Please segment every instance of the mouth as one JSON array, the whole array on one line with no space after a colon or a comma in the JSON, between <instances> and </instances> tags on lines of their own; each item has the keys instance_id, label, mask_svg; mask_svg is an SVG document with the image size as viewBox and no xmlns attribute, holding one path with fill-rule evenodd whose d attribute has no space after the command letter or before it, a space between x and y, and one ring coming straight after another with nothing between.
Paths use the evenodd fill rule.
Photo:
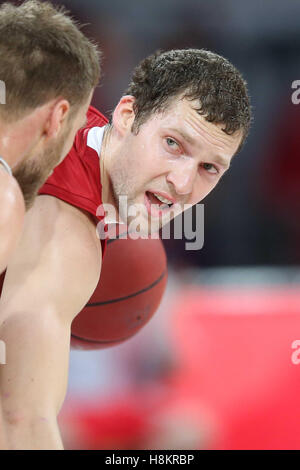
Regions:
<instances>
[{"instance_id":1,"label":"mouth","mask_svg":"<svg viewBox=\"0 0 300 470\"><path fill-rule=\"evenodd\" d=\"M156 217L161 216L162 216L167 213L171 209L175 202L175 201L165 195L163 195L160 193L155 193L150 191L146 191L145 196L145 205L147 209L148 214Z\"/></svg>"}]
</instances>

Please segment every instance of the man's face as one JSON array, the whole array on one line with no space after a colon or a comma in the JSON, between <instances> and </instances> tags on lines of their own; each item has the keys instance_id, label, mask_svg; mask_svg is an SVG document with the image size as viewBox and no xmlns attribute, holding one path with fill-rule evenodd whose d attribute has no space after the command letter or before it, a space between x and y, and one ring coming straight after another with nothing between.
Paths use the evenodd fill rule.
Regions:
<instances>
[{"instance_id":1,"label":"man's face","mask_svg":"<svg viewBox=\"0 0 300 470\"><path fill-rule=\"evenodd\" d=\"M15 167L13 173L19 184L22 190L27 210L32 206L40 188L51 174L54 168L59 165L69 152L73 144L76 134L80 128L86 124L86 115L91 99L91 94L87 101L79 107L73 115L68 118L62 127L58 137L50 139L48 143L38 152L34 152L30 155L25 156L22 162Z\"/></svg>"},{"instance_id":2,"label":"man's face","mask_svg":"<svg viewBox=\"0 0 300 470\"><path fill-rule=\"evenodd\" d=\"M241 132L229 136L222 131L223 126L207 122L203 116L199 115L195 109L198 103L190 100L176 98L164 113L153 115L141 126L137 135L129 131L123 137L118 157L112 159L109 172L115 203L119 201L120 196L127 196L127 205L138 208L137 213L129 215L125 203L119 205L121 219L129 225L134 220L135 225L138 216L140 233L151 233L149 224L158 223L160 228L186 209L185 205L191 206L203 200L214 188L229 167L232 157L236 152L242 139ZM165 198L163 202L156 197ZM167 200L171 206L166 205Z\"/></svg>"}]
</instances>

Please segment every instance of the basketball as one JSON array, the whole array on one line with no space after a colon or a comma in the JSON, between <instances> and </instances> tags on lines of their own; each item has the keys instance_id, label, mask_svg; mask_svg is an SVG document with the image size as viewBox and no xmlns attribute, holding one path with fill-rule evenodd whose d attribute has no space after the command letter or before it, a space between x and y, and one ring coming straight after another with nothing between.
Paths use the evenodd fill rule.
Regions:
<instances>
[{"instance_id":1,"label":"basketball","mask_svg":"<svg viewBox=\"0 0 300 470\"><path fill-rule=\"evenodd\" d=\"M167 284L167 261L164 247L161 239L141 239L121 238L122 234L119 238L108 240L99 282L97 287L89 302L73 321L71 329L71 348L76 349L102 349L119 344L130 338L143 328L154 314L159 306ZM5 274L0 275L0 296Z\"/></svg>"},{"instance_id":2,"label":"basketball","mask_svg":"<svg viewBox=\"0 0 300 470\"><path fill-rule=\"evenodd\" d=\"M84 309L77 315L72 324L71 347L77 349L102 349L119 344L130 338L145 326L154 314L160 303L167 284L167 267L166 256L163 244L160 239L144 239L118 238L116 239L108 240L99 283L92 297Z\"/></svg>"}]
</instances>

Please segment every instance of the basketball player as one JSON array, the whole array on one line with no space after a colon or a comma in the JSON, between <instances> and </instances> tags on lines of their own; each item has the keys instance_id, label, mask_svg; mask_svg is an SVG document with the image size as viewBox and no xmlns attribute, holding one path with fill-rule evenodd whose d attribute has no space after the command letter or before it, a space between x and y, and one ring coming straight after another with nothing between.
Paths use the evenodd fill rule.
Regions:
<instances>
[{"instance_id":1,"label":"basketball player","mask_svg":"<svg viewBox=\"0 0 300 470\"><path fill-rule=\"evenodd\" d=\"M57 423L57 417L66 393L71 322L86 304L98 283L105 244L100 243L95 231L96 223L103 220L103 204L112 204L123 222L128 223L135 217L130 210L138 205L144 209L138 216L143 232L149 231L149 221L161 217L161 226L165 223L166 215L176 206L173 216L184 210L184 204L197 204L215 187L229 167L232 159L244 142L250 126L250 107L246 85L240 74L226 59L208 51L189 49L155 54L145 59L135 70L130 85L114 110L111 123L95 108L89 108L87 126L78 132L72 149L66 158L55 170L41 190L40 195L27 215L22 239L8 268L2 295L0 313L0 336L7 344L7 365L1 369L1 401L9 449L62 449L63 445ZM127 205L119 202L122 196L127 196Z\"/></svg>"},{"instance_id":2,"label":"basketball player","mask_svg":"<svg viewBox=\"0 0 300 470\"><path fill-rule=\"evenodd\" d=\"M0 190L1 202L0 225L0 274L5 268L21 234L25 210L31 206L38 191L53 169L70 150L77 132L86 122L86 114L94 88L98 82L100 71L98 49L82 33L74 22L63 9L56 9L50 3L31 0L17 6L7 3L0 6L0 79L6 90L5 102L0 105Z\"/></svg>"}]
</instances>

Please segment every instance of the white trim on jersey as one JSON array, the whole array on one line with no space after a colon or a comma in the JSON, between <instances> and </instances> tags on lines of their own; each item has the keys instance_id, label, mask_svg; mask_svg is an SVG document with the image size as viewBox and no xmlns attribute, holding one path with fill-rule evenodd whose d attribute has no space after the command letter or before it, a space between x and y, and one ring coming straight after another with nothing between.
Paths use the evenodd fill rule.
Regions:
<instances>
[{"instance_id":1,"label":"white trim on jersey","mask_svg":"<svg viewBox=\"0 0 300 470\"><path fill-rule=\"evenodd\" d=\"M95 127L90 129L88 133L87 140L87 146L95 150L100 158L101 149L103 138L105 127L105 126L101 127Z\"/></svg>"}]
</instances>

